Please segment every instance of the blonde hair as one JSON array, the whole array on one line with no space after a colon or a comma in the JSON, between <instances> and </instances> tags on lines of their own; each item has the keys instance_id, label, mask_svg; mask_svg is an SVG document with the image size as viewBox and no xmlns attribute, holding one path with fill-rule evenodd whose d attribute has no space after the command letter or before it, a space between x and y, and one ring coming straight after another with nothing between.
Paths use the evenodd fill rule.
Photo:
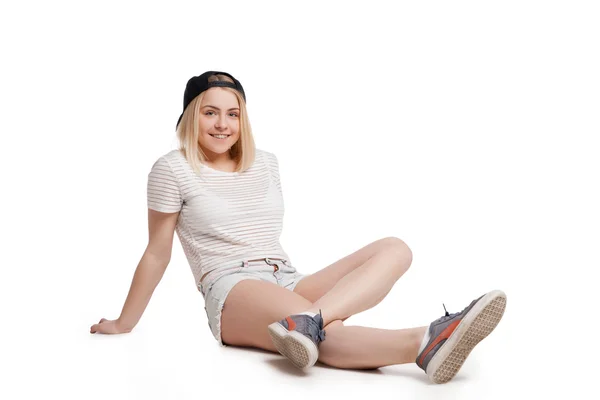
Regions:
<instances>
[{"instance_id":1,"label":"blonde hair","mask_svg":"<svg viewBox=\"0 0 600 400\"><path fill-rule=\"evenodd\" d=\"M186 108L177 129L177 136L179 143L179 149L185 157L192 168L197 174L200 174L200 164L208 159L200 147L198 139L200 133L198 124L200 113L200 108L204 96L206 92L203 92L192 100ZM240 111L239 118L239 123L240 137L229 151L232 159L236 161L236 167L235 172L244 172L254 163L255 157L255 143L252 132L244 99L238 91L232 88L224 87L220 87L234 94L238 99ZM218 74L209 77L209 82L216 81L224 81L233 82L229 76Z\"/></svg>"}]
</instances>

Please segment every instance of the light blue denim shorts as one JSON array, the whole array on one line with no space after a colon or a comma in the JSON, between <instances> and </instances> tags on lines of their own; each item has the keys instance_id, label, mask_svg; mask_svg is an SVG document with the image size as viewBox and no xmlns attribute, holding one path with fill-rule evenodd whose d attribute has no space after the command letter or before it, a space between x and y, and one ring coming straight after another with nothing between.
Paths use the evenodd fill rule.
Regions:
<instances>
[{"instance_id":1,"label":"light blue denim shorts","mask_svg":"<svg viewBox=\"0 0 600 400\"><path fill-rule=\"evenodd\" d=\"M215 271L208 274L200 284L200 289L205 301L205 309L208 320L208 324L214 337L218 342L220 346L226 347L222 340L221 333L221 316L225 301L231 289L238 283L243 280L248 279L260 280L274 283L282 287L293 291L299 281L309 275L298 273L289 260L284 259L264 258L259 260L242 261L239 266L223 271Z\"/></svg>"}]
</instances>

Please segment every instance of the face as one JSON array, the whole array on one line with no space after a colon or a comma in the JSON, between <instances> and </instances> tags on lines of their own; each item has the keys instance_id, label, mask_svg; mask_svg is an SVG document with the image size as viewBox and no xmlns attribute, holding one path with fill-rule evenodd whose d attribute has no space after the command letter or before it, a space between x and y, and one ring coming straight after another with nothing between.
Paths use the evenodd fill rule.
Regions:
<instances>
[{"instance_id":1,"label":"face","mask_svg":"<svg viewBox=\"0 0 600 400\"><path fill-rule=\"evenodd\" d=\"M206 155L213 161L219 159L229 159L229 149L239 140L240 132L239 124L240 112L239 105L236 95L218 87L214 87L205 91L200 110L199 127L200 127L199 144ZM212 135L226 135L226 138L217 138Z\"/></svg>"}]
</instances>

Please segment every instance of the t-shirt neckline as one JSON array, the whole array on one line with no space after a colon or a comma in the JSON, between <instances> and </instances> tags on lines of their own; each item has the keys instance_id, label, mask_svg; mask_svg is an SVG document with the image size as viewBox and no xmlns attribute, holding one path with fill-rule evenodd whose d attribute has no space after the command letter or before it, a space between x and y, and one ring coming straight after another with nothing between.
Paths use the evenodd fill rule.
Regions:
<instances>
[{"instance_id":1,"label":"t-shirt neckline","mask_svg":"<svg viewBox=\"0 0 600 400\"><path fill-rule=\"evenodd\" d=\"M201 167L203 167L215 173L225 175L233 175L231 176L239 175L240 172L238 171L231 172L218 170L207 165L203 163L200 163Z\"/></svg>"}]
</instances>

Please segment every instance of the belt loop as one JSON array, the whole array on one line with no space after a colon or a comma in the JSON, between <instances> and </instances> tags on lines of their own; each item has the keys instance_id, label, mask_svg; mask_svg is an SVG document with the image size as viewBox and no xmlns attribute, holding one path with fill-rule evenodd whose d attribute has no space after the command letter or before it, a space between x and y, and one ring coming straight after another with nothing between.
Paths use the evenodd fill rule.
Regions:
<instances>
[{"instance_id":1,"label":"belt loop","mask_svg":"<svg viewBox=\"0 0 600 400\"><path fill-rule=\"evenodd\" d=\"M271 263L271 259L269 258L265 258L265 260L269 265L273 265Z\"/></svg>"}]
</instances>

